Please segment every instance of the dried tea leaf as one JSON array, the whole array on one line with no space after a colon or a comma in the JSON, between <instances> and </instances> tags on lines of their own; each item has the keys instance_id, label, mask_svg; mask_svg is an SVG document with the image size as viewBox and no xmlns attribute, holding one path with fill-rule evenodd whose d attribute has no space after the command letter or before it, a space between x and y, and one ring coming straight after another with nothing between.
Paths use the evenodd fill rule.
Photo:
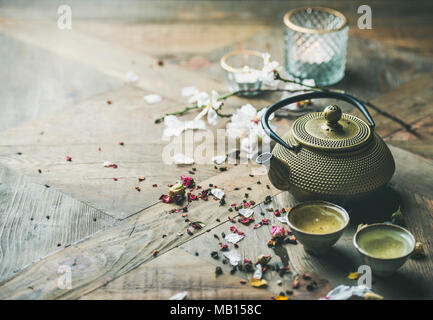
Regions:
<instances>
[{"instance_id":1,"label":"dried tea leaf","mask_svg":"<svg viewBox=\"0 0 433 320\"><path fill-rule=\"evenodd\" d=\"M359 224L357 227L357 232L363 228L367 226L367 224Z\"/></svg>"},{"instance_id":2,"label":"dried tea leaf","mask_svg":"<svg viewBox=\"0 0 433 320\"><path fill-rule=\"evenodd\" d=\"M197 222L192 222L191 225L194 229L201 229L205 227L206 226L203 222L199 221L195 221Z\"/></svg>"},{"instance_id":3,"label":"dried tea leaf","mask_svg":"<svg viewBox=\"0 0 433 320\"><path fill-rule=\"evenodd\" d=\"M404 219L403 215L401 211L401 207L399 206L396 212L394 212L391 216L391 220L394 224L396 222L400 222L404 221Z\"/></svg>"},{"instance_id":4,"label":"dried tea leaf","mask_svg":"<svg viewBox=\"0 0 433 320\"><path fill-rule=\"evenodd\" d=\"M227 156L225 155L218 155L220 156L216 156L212 158L212 161L219 165L220 164L224 163L226 160Z\"/></svg>"}]
</instances>

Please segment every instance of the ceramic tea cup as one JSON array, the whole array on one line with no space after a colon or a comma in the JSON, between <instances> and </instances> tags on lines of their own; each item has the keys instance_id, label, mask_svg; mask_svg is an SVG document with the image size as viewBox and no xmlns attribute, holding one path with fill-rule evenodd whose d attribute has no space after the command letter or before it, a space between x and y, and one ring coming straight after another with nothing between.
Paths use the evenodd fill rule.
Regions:
<instances>
[{"instance_id":1,"label":"ceramic tea cup","mask_svg":"<svg viewBox=\"0 0 433 320\"><path fill-rule=\"evenodd\" d=\"M362 258L364 263L370 266L374 274L384 277L389 276L393 273L405 263L407 259L414 251L416 242L414 236L407 230L397 225L382 223L378 223L362 227L355 235L353 239L353 244Z\"/></svg>"},{"instance_id":2,"label":"ceramic tea cup","mask_svg":"<svg viewBox=\"0 0 433 320\"><path fill-rule=\"evenodd\" d=\"M341 236L348 225L350 220L348 213L345 209L333 203L322 201L307 201L294 206L288 213L287 220L291 230L298 240L304 247L306 251L318 255L325 253L330 247L336 243Z\"/></svg>"}]
</instances>

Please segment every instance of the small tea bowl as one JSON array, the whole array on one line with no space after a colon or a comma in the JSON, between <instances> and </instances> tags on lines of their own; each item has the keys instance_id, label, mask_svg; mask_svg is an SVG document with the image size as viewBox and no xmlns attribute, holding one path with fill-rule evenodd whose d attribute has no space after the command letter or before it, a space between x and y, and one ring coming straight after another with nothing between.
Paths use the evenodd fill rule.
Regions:
<instances>
[{"instance_id":1,"label":"small tea bowl","mask_svg":"<svg viewBox=\"0 0 433 320\"><path fill-rule=\"evenodd\" d=\"M338 241L349 224L350 220L348 213L344 208L332 203L324 201L307 201L294 206L288 213L287 219L289 227L299 242L302 243L306 251L316 255L324 254L328 249Z\"/></svg>"},{"instance_id":2,"label":"small tea bowl","mask_svg":"<svg viewBox=\"0 0 433 320\"><path fill-rule=\"evenodd\" d=\"M416 242L414 236L407 230L397 225L384 223L377 223L362 227L361 229L357 231L353 239L353 243L365 264L370 266L374 275L381 277L386 277L391 275L406 262L407 258L414 252Z\"/></svg>"}]
</instances>

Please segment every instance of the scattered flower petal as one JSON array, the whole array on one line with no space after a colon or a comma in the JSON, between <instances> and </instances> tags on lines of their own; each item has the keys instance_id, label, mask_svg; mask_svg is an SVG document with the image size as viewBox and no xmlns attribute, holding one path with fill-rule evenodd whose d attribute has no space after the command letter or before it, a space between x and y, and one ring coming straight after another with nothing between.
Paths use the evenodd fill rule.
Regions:
<instances>
[{"instance_id":1,"label":"scattered flower petal","mask_svg":"<svg viewBox=\"0 0 433 320\"><path fill-rule=\"evenodd\" d=\"M197 120L185 121L179 120L176 116L172 115L169 115L164 117L164 121L165 127L163 135L167 137L178 136L184 131L189 129L194 130L194 129L201 130L206 130L206 125L204 121L202 120Z\"/></svg>"},{"instance_id":2,"label":"scattered flower petal","mask_svg":"<svg viewBox=\"0 0 433 320\"><path fill-rule=\"evenodd\" d=\"M144 96L144 100L149 104L154 104L162 101L162 96L161 96L157 94L152 94Z\"/></svg>"},{"instance_id":3,"label":"scattered flower petal","mask_svg":"<svg viewBox=\"0 0 433 320\"><path fill-rule=\"evenodd\" d=\"M236 233L230 233L225 236L225 240L228 242L235 244L237 243L245 237L245 235L241 235Z\"/></svg>"},{"instance_id":4,"label":"scattered flower petal","mask_svg":"<svg viewBox=\"0 0 433 320\"><path fill-rule=\"evenodd\" d=\"M215 196L216 198L221 199L223 198L225 193L224 192L222 189L216 188L211 190L211 194Z\"/></svg>"},{"instance_id":5,"label":"scattered flower petal","mask_svg":"<svg viewBox=\"0 0 433 320\"><path fill-rule=\"evenodd\" d=\"M137 74L136 74L132 71L128 71L125 76L126 80L126 82L131 83L137 82L139 78Z\"/></svg>"},{"instance_id":6,"label":"scattered flower petal","mask_svg":"<svg viewBox=\"0 0 433 320\"><path fill-rule=\"evenodd\" d=\"M356 286L339 285L328 293L326 296L326 299L331 300L347 300L353 296L365 297L366 293L372 292L369 288L364 285Z\"/></svg>"},{"instance_id":7,"label":"scattered flower petal","mask_svg":"<svg viewBox=\"0 0 433 320\"><path fill-rule=\"evenodd\" d=\"M184 164L189 165L194 163L194 159L187 156L181 153L177 153L179 154L174 155L173 159L175 164L180 164L178 165Z\"/></svg>"},{"instance_id":8,"label":"scattered flower petal","mask_svg":"<svg viewBox=\"0 0 433 320\"><path fill-rule=\"evenodd\" d=\"M241 257L240 253L236 250L232 250L228 251L223 253L223 254L229 261L229 263L233 266L237 266L240 261L241 261Z\"/></svg>"},{"instance_id":9,"label":"scattered flower petal","mask_svg":"<svg viewBox=\"0 0 433 320\"><path fill-rule=\"evenodd\" d=\"M251 217L254 213L254 210L253 209L243 208L244 209L239 209L239 214L246 218L247 218Z\"/></svg>"},{"instance_id":10,"label":"scattered flower petal","mask_svg":"<svg viewBox=\"0 0 433 320\"><path fill-rule=\"evenodd\" d=\"M220 156L216 156L212 158L212 161L219 165L220 164L224 163L226 161L227 157L226 155L218 155Z\"/></svg>"},{"instance_id":11,"label":"scattered flower petal","mask_svg":"<svg viewBox=\"0 0 433 320\"><path fill-rule=\"evenodd\" d=\"M256 268L254 273L253 275L253 279L262 279L263 272L262 270L262 266L259 262L257 265L256 263Z\"/></svg>"},{"instance_id":12,"label":"scattered flower petal","mask_svg":"<svg viewBox=\"0 0 433 320\"><path fill-rule=\"evenodd\" d=\"M187 296L188 291L183 291L185 292L180 292L175 294L168 299L170 300L185 300Z\"/></svg>"}]
</instances>

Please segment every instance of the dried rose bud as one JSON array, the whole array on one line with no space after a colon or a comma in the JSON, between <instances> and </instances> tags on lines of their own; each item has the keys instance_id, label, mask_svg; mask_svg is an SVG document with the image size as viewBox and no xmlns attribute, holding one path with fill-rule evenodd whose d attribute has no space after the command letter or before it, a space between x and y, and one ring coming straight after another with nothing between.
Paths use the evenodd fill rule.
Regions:
<instances>
[{"instance_id":1,"label":"dried rose bud","mask_svg":"<svg viewBox=\"0 0 433 320\"><path fill-rule=\"evenodd\" d=\"M277 226L272 226L271 233L273 239L281 238L285 236L285 229L281 227Z\"/></svg>"},{"instance_id":2,"label":"dried rose bud","mask_svg":"<svg viewBox=\"0 0 433 320\"><path fill-rule=\"evenodd\" d=\"M142 189L138 186L136 186L135 189L140 192L141 190Z\"/></svg>"},{"instance_id":3,"label":"dried rose bud","mask_svg":"<svg viewBox=\"0 0 433 320\"><path fill-rule=\"evenodd\" d=\"M155 249L154 251L153 249L152 255L155 257L159 252L159 251Z\"/></svg>"},{"instance_id":4,"label":"dried rose bud","mask_svg":"<svg viewBox=\"0 0 433 320\"><path fill-rule=\"evenodd\" d=\"M66 161L72 161L72 158L70 156L66 156Z\"/></svg>"},{"instance_id":5,"label":"dried rose bud","mask_svg":"<svg viewBox=\"0 0 433 320\"><path fill-rule=\"evenodd\" d=\"M140 176L142 177L138 177L138 181L141 182L145 180L146 179L145 176Z\"/></svg>"},{"instance_id":6,"label":"dried rose bud","mask_svg":"<svg viewBox=\"0 0 433 320\"><path fill-rule=\"evenodd\" d=\"M173 197L174 196L179 195L183 195L185 193L185 189L183 185L181 183L177 183L171 187L168 192L169 195Z\"/></svg>"},{"instance_id":7,"label":"dried rose bud","mask_svg":"<svg viewBox=\"0 0 433 320\"><path fill-rule=\"evenodd\" d=\"M227 251L229 249L227 244L221 244L220 247L220 251Z\"/></svg>"},{"instance_id":8,"label":"dried rose bud","mask_svg":"<svg viewBox=\"0 0 433 320\"><path fill-rule=\"evenodd\" d=\"M124 142L120 141L119 144L119 145L124 146Z\"/></svg>"},{"instance_id":9,"label":"dried rose bud","mask_svg":"<svg viewBox=\"0 0 433 320\"><path fill-rule=\"evenodd\" d=\"M293 282L292 284L292 288L294 289L298 289L300 285L300 282L299 277L296 277Z\"/></svg>"}]
</instances>

